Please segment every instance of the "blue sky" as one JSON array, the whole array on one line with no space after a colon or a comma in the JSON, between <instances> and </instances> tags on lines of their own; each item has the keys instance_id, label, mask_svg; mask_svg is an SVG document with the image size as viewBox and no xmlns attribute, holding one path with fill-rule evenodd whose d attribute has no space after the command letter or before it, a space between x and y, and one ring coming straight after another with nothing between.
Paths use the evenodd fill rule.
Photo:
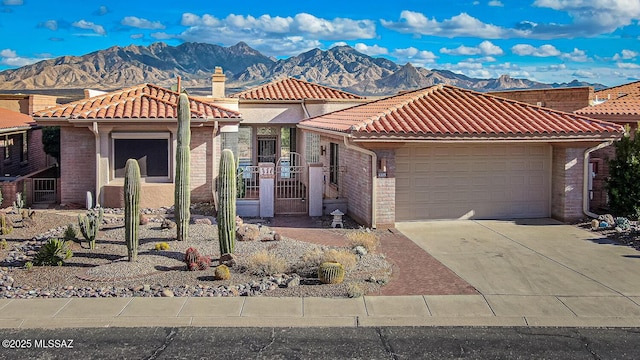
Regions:
<instances>
[{"instance_id":1,"label":"blue sky","mask_svg":"<svg viewBox=\"0 0 640 360\"><path fill-rule=\"evenodd\" d=\"M66 55L80 55L113 46L148 45L159 40L175 46L183 42L203 42L227 46L243 41L266 55L285 58L315 48L326 50L333 46L347 44L368 55L387 58L401 64L410 63L430 69L445 69L477 78L493 78L503 74L546 82L563 82L575 79L612 86L640 79L640 0L423 0L369 1L353 0L331 1L187 1L102 1L0 0L0 70L18 67L44 59Z\"/></svg>"}]
</instances>

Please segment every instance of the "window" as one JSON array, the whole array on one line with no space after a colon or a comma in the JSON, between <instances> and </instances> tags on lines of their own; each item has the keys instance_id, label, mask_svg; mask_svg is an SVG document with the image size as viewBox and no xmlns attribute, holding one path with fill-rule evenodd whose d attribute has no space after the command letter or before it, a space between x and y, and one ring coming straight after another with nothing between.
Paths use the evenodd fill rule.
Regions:
<instances>
[{"instance_id":1,"label":"window","mask_svg":"<svg viewBox=\"0 0 640 360\"><path fill-rule=\"evenodd\" d=\"M320 162L320 135L316 133L306 132L304 133L305 147L305 156L308 163L316 163Z\"/></svg>"},{"instance_id":2,"label":"window","mask_svg":"<svg viewBox=\"0 0 640 360\"><path fill-rule=\"evenodd\" d=\"M339 148L337 143L330 143L330 183L333 184L338 185L339 163Z\"/></svg>"},{"instance_id":3,"label":"window","mask_svg":"<svg viewBox=\"0 0 640 360\"><path fill-rule=\"evenodd\" d=\"M21 163L29 161L28 160L28 134L29 133L25 132L22 135L21 144L21 148L20 161Z\"/></svg>"},{"instance_id":4,"label":"window","mask_svg":"<svg viewBox=\"0 0 640 360\"><path fill-rule=\"evenodd\" d=\"M7 135L6 134L3 141L4 151L4 159L5 161L9 161L11 157L11 153L10 148L13 144L13 138L11 138Z\"/></svg>"},{"instance_id":5,"label":"window","mask_svg":"<svg viewBox=\"0 0 640 360\"><path fill-rule=\"evenodd\" d=\"M247 126L240 126L238 133L238 161L241 166L247 166L252 165L252 128Z\"/></svg>"},{"instance_id":6,"label":"window","mask_svg":"<svg viewBox=\"0 0 640 360\"><path fill-rule=\"evenodd\" d=\"M112 133L113 140L114 178L124 178L126 161L131 158L136 159L139 164L142 177L160 180L168 180L170 177L170 142L168 133Z\"/></svg>"}]
</instances>

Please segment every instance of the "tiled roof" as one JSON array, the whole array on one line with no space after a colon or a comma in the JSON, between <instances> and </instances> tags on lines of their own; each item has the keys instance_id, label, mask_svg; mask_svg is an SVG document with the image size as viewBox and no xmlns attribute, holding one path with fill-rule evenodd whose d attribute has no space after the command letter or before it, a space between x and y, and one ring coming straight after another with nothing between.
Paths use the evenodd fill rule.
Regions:
<instances>
[{"instance_id":1,"label":"tiled roof","mask_svg":"<svg viewBox=\"0 0 640 360\"><path fill-rule=\"evenodd\" d=\"M588 115L616 115L631 116L636 115L640 116L640 99L635 99L623 97L622 98L609 100L596 105L586 107L575 111L577 114Z\"/></svg>"},{"instance_id":2,"label":"tiled roof","mask_svg":"<svg viewBox=\"0 0 640 360\"><path fill-rule=\"evenodd\" d=\"M62 118L85 119L132 119L149 118L156 119L177 117L177 107L178 93L155 85L146 84L136 86L73 102L34 113L34 118ZM192 118L237 118L241 116L238 112L226 109L198 100L190 98L191 112Z\"/></svg>"},{"instance_id":3,"label":"tiled roof","mask_svg":"<svg viewBox=\"0 0 640 360\"><path fill-rule=\"evenodd\" d=\"M511 100L446 85L438 85L431 87L401 94L319 116L303 121L298 125L302 127L336 131L364 137L408 137L425 139L434 138L503 137L550 136L554 137L591 135L598 136L617 136L623 133L622 126L573 114L535 106Z\"/></svg>"},{"instance_id":4,"label":"tiled roof","mask_svg":"<svg viewBox=\"0 0 640 360\"><path fill-rule=\"evenodd\" d=\"M618 86L612 87L597 91L594 93L598 100L611 100L620 98L633 99L640 100L640 81L629 83Z\"/></svg>"},{"instance_id":5,"label":"tiled roof","mask_svg":"<svg viewBox=\"0 0 640 360\"><path fill-rule=\"evenodd\" d=\"M231 97L249 100L292 100L315 99L364 99L364 97L328 87L289 77L278 80L241 92L231 95Z\"/></svg>"},{"instance_id":6,"label":"tiled roof","mask_svg":"<svg viewBox=\"0 0 640 360\"><path fill-rule=\"evenodd\" d=\"M9 110L4 108L0 108L0 129L19 128L23 127L26 128L30 127L35 124L31 116L18 112Z\"/></svg>"}]
</instances>

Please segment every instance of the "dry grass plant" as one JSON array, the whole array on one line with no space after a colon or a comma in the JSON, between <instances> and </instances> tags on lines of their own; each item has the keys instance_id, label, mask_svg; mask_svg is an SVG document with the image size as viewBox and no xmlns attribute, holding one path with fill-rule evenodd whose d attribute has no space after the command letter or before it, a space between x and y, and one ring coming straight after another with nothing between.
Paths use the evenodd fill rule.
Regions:
<instances>
[{"instance_id":1,"label":"dry grass plant","mask_svg":"<svg viewBox=\"0 0 640 360\"><path fill-rule=\"evenodd\" d=\"M376 250L380 243L378 237L375 233L368 231L360 231L347 233L347 239L351 247L362 246L369 252L372 252Z\"/></svg>"},{"instance_id":2,"label":"dry grass plant","mask_svg":"<svg viewBox=\"0 0 640 360\"><path fill-rule=\"evenodd\" d=\"M247 271L258 276L266 276L285 272L288 268L285 260L266 250L262 250L248 256L246 263Z\"/></svg>"},{"instance_id":3,"label":"dry grass plant","mask_svg":"<svg viewBox=\"0 0 640 360\"><path fill-rule=\"evenodd\" d=\"M345 249L331 249L327 250L315 249L306 253L302 258L302 262L316 271L319 265L324 262L337 262L343 265L345 271L351 271L357 266L357 256L349 250Z\"/></svg>"}]
</instances>

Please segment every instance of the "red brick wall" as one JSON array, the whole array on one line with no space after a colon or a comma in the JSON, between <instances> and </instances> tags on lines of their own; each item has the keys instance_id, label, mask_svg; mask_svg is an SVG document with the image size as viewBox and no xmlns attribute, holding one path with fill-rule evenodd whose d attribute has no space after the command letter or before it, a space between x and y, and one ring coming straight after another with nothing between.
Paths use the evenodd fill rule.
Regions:
<instances>
[{"instance_id":1,"label":"red brick wall","mask_svg":"<svg viewBox=\"0 0 640 360\"><path fill-rule=\"evenodd\" d=\"M326 198L330 198L343 197L347 199L348 205L347 214L356 221L366 226L371 226L372 215L371 208L372 181L371 172L371 157L368 155L355 150L347 149L344 144L342 138L333 138L321 136L320 141L320 145L326 147L326 153L320 156L320 161L325 167L329 167L330 145L331 142L339 144L339 166L345 170L339 174L339 188L329 183L329 174L325 172L326 181L324 194Z\"/></svg>"},{"instance_id":2,"label":"red brick wall","mask_svg":"<svg viewBox=\"0 0 640 360\"><path fill-rule=\"evenodd\" d=\"M0 147L0 175L4 177L5 173L9 176L23 176L42 169L46 166L46 155L44 152L42 142L42 129L36 129L34 130L28 130L28 155L26 161L21 161L22 145L22 134L17 134L9 135L9 139L13 139L13 145L9 146L10 159L4 159L4 146ZM0 139L4 139L4 135L0 135Z\"/></svg>"},{"instance_id":3,"label":"red brick wall","mask_svg":"<svg viewBox=\"0 0 640 360\"><path fill-rule=\"evenodd\" d=\"M395 161L395 150L375 150L379 164L382 159L386 159L386 177L378 177L376 183L376 216L377 228L391 228L395 226L395 199L396 189L395 172L396 168Z\"/></svg>"},{"instance_id":4,"label":"red brick wall","mask_svg":"<svg viewBox=\"0 0 640 360\"><path fill-rule=\"evenodd\" d=\"M88 128L61 127L60 135L61 149L60 169L61 183L61 204L76 203L85 204L86 196L86 192L90 191L95 195L96 171L95 136Z\"/></svg>"},{"instance_id":5,"label":"red brick wall","mask_svg":"<svg viewBox=\"0 0 640 360\"><path fill-rule=\"evenodd\" d=\"M204 127L200 128L192 128L191 137L191 169L190 174L191 190L191 202L208 202L213 200L214 165L214 161L218 161L218 159L213 159L214 153L214 136L212 127Z\"/></svg>"},{"instance_id":6,"label":"red brick wall","mask_svg":"<svg viewBox=\"0 0 640 360\"><path fill-rule=\"evenodd\" d=\"M565 222L572 222L585 217L582 210L583 194L583 169L584 167L583 156L585 148L568 148L557 146L553 146L552 171L552 217Z\"/></svg>"}]
</instances>

